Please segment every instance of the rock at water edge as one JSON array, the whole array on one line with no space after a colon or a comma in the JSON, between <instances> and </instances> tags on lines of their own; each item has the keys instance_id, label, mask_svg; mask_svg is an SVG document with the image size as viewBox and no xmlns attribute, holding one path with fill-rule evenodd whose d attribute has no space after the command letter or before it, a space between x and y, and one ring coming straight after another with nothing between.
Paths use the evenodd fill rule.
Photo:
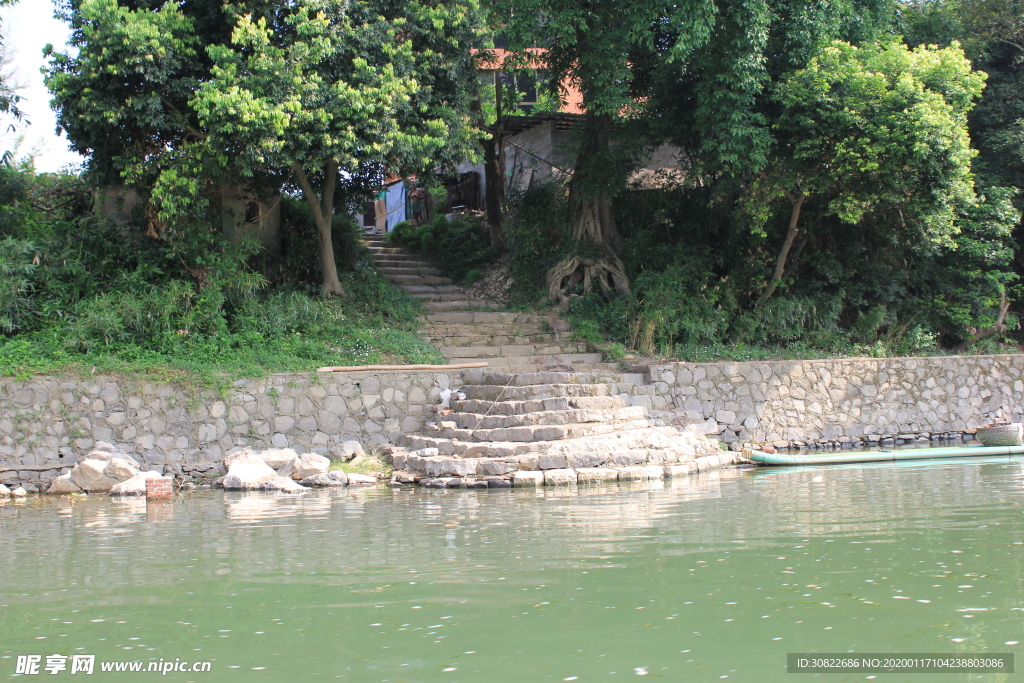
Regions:
<instances>
[{"instance_id":1,"label":"rock at water edge","mask_svg":"<svg viewBox=\"0 0 1024 683\"><path fill-rule=\"evenodd\" d=\"M260 455L264 462L276 471L279 476L284 477L290 477L294 475L299 462L299 456L292 448L282 448L280 449L271 449L261 452Z\"/></svg>"},{"instance_id":2,"label":"rock at water edge","mask_svg":"<svg viewBox=\"0 0 1024 683\"><path fill-rule=\"evenodd\" d=\"M295 472L292 476L296 479L300 480L318 474L327 472L330 465L330 459L315 453L305 453L300 456L299 461Z\"/></svg>"},{"instance_id":3,"label":"rock at water edge","mask_svg":"<svg viewBox=\"0 0 1024 683\"><path fill-rule=\"evenodd\" d=\"M349 473L347 476L348 485L371 484L377 484L379 480L375 477L370 475L363 474Z\"/></svg>"},{"instance_id":4,"label":"rock at water edge","mask_svg":"<svg viewBox=\"0 0 1024 683\"><path fill-rule=\"evenodd\" d=\"M544 484L549 486L558 485L573 485L577 483L577 477L575 469L549 469L544 472Z\"/></svg>"},{"instance_id":5,"label":"rock at water edge","mask_svg":"<svg viewBox=\"0 0 1024 683\"><path fill-rule=\"evenodd\" d=\"M332 476L335 473L323 473L311 476L304 479L299 482L301 485L309 487L342 487L347 485L347 478L339 479Z\"/></svg>"},{"instance_id":6,"label":"rock at water edge","mask_svg":"<svg viewBox=\"0 0 1024 683\"><path fill-rule=\"evenodd\" d=\"M106 476L104 472L108 462L91 458L85 460L74 467L70 474L71 481L85 491L92 492L107 492L115 484L119 482L115 479Z\"/></svg>"},{"instance_id":7,"label":"rock at water edge","mask_svg":"<svg viewBox=\"0 0 1024 683\"><path fill-rule=\"evenodd\" d=\"M228 474L224 477L222 484L225 489L239 489L246 490L259 488L265 482L278 478L277 472L264 462L259 455L248 449L244 449L234 455L229 466Z\"/></svg>"},{"instance_id":8,"label":"rock at water edge","mask_svg":"<svg viewBox=\"0 0 1024 683\"><path fill-rule=\"evenodd\" d=\"M59 494L64 493L74 493L81 492L82 489L71 480L71 471L57 477L52 481L50 486L47 490L47 493Z\"/></svg>"},{"instance_id":9,"label":"rock at water edge","mask_svg":"<svg viewBox=\"0 0 1024 683\"><path fill-rule=\"evenodd\" d=\"M600 468L595 467L591 468L579 468L576 470L577 474L577 480L579 484L605 482L617 480L618 474L616 470L611 468Z\"/></svg>"},{"instance_id":10,"label":"rock at water edge","mask_svg":"<svg viewBox=\"0 0 1024 683\"><path fill-rule=\"evenodd\" d=\"M262 483L259 488L266 491L298 492L308 490L306 487L299 484L287 477L276 477L268 481Z\"/></svg>"},{"instance_id":11,"label":"rock at water edge","mask_svg":"<svg viewBox=\"0 0 1024 683\"><path fill-rule=\"evenodd\" d=\"M103 471L104 475L119 482L123 482L139 474L139 469L134 461L118 457L108 461L106 466Z\"/></svg>"},{"instance_id":12,"label":"rock at water edge","mask_svg":"<svg viewBox=\"0 0 1024 683\"><path fill-rule=\"evenodd\" d=\"M114 485L110 491L110 495L146 495L146 479L159 479L163 477L160 473L153 471L148 472L140 473L131 478Z\"/></svg>"},{"instance_id":13,"label":"rock at water edge","mask_svg":"<svg viewBox=\"0 0 1024 683\"><path fill-rule=\"evenodd\" d=\"M544 482L544 473L539 471L518 471L513 474L512 483L514 487L533 487L542 486Z\"/></svg>"}]
</instances>

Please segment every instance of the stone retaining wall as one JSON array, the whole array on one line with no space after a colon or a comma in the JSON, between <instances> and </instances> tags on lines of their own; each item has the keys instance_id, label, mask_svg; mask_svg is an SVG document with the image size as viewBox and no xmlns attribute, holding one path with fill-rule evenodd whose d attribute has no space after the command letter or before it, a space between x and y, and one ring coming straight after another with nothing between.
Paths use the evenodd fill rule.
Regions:
<instances>
[{"instance_id":1,"label":"stone retaining wall","mask_svg":"<svg viewBox=\"0 0 1024 683\"><path fill-rule=\"evenodd\" d=\"M71 466L99 440L111 442L149 465L162 466L177 474L209 471L234 447L248 446L258 449L289 446L299 452L311 451L331 457L345 440L355 439L366 445L384 443L421 428L445 389L461 387L461 375L419 370L415 372L373 372L277 374L258 380L238 380L224 397L211 390L193 391L169 384L132 382L106 377L90 379L35 378L29 381L0 378L0 469L0 482L21 483L51 479Z\"/></svg>"},{"instance_id":2,"label":"stone retaining wall","mask_svg":"<svg viewBox=\"0 0 1024 683\"><path fill-rule=\"evenodd\" d=\"M193 392L173 385L129 382L103 377L88 379L35 378L29 381L0 378L0 468L32 468L0 472L1 483L22 483L55 477L99 440L111 442L146 462L176 473L206 472L232 448L246 445L259 449L285 446L332 456L343 440L356 439L367 445L395 440L400 435L418 431L430 417L443 389L462 387L462 372L419 371L273 375L262 380L239 380L225 397L210 391ZM659 409L685 409L722 423L722 441L792 444L911 438L969 431L994 419L1024 420L1024 356L1012 355L887 359L857 359L651 365L649 386L638 386L632 400Z\"/></svg>"},{"instance_id":3,"label":"stone retaining wall","mask_svg":"<svg viewBox=\"0 0 1024 683\"><path fill-rule=\"evenodd\" d=\"M658 396L666 398L673 407L698 412L705 418L713 418L722 425L721 441L792 445L928 438L971 432L980 425L999 420L1018 421L1024 418L1024 354L1003 355L880 359L854 359L767 361L695 364L683 363L650 366L650 377Z\"/></svg>"}]
</instances>

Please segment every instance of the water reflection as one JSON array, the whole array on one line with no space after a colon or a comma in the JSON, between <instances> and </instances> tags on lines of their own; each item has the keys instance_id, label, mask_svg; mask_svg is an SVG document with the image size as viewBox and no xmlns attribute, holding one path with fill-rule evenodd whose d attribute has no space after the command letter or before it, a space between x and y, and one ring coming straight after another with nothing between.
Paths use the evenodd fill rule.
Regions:
<instances>
[{"instance_id":1,"label":"water reflection","mask_svg":"<svg viewBox=\"0 0 1024 683\"><path fill-rule=\"evenodd\" d=\"M528 490L323 490L296 495L202 492L157 505L140 500L68 499L0 506L0 654L85 651L110 656L210 658L219 681L250 681L256 666L268 680L318 676L356 681L433 681L612 680L641 671L678 680L784 680L787 651L1014 651L1022 626L1022 459L972 461L722 471L662 482ZM0 659L0 678L13 672L12 659ZM949 675L942 680L1001 680Z\"/></svg>"}]
</instances>

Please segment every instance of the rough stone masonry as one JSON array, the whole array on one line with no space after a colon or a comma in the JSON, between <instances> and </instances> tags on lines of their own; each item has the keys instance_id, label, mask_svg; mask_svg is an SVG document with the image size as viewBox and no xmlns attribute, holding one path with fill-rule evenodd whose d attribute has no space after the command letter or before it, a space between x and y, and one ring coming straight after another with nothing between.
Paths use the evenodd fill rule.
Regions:
<instances>
[{"instance_id":1,"label":"rough stone masonry","mask_svg":"<svg viewBox=\"0 0 1024 683\"><path fill-rule=\"evenodd\" d=\"M0 378L0 482L12 487L52 478L66 471L99 440L109 441L147 464L184 477L213 470L231 449L285 447L332 457L346 439L382 444L423 430L444 390L463 386L462 372L393 372L275 374L259 380L238 380L224 396L210 390L193 391L179 386L100 377L84 379L40 377L26 381ZM1024 355L1008 355L881 359L855 359L659 364L637 369L644 379L619 388L629 404L659 411L681 411L722 424L721 441L796 445L931 437L971 431L992 420L1024 418Z\"/></svg>"}]
</instances>

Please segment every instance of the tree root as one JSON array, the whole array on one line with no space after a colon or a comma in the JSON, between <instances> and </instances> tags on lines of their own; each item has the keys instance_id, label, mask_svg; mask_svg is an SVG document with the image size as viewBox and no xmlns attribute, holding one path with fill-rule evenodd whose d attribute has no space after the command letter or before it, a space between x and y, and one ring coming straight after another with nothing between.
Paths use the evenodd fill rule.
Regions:
<instances>
[{"instance_id":1,"label":"tree root","mask_svg":"<svg viewBox=\"0 0 1024 683\"><path fill-rule=\"evenodd\" d=\"M568 304L568 291L582 280L584 294L589 293L595 282L599 284L605 296L610 299L614 293L626 294L630 292L629 282L621 262L617 257L610 255L604 258L597 259L581 256L572 256L562 261L547 272L546 277L549 298L563 306Z\"/></svg>"}]
</instances>

